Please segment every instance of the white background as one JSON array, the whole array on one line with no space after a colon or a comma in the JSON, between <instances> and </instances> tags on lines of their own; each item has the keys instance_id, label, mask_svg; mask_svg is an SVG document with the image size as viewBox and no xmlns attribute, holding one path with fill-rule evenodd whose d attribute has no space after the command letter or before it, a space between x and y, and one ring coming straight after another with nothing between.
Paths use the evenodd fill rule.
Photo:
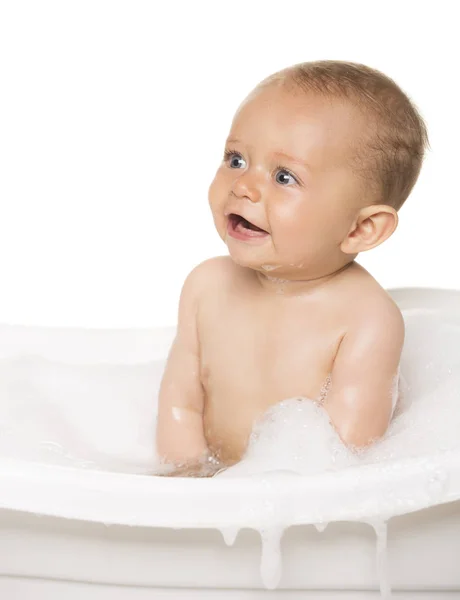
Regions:
<instances>
[{"instance_id":1,"label":"white background","mask_svg":"<svg viewBox=\"0 0 460 600\"><path fill-rule=\"evenodd\" d=\"M0 322L36 325L100 327L146 327L175 323L180 290L186 274L200 261L227 251L214 230L207 201L208 188L222 155L223 145L235 109L257 82L274 71L297 62L321 59L340 59L366 63L391 75L416 102L428 124L431 149L416 188L400 212L400 227L389 241L357 258L384 287L429 286L460 289L460 271L457 262L460 241L458 176L460 124L458 113L458 22L454 15L457 2L443 1L320 2L299 1L200 1L78 0L41 1L0 0Z\"/></svg>"}]
</instances>

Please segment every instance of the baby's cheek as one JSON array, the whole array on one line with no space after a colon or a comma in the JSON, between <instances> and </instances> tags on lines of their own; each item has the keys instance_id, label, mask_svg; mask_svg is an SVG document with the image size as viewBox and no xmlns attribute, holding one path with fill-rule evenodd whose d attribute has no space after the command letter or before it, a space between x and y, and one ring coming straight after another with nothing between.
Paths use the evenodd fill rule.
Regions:
<instances>
[{"instance_id":1,"label":"baby's cheek","mask_svg":"<svg viewBox=\"0 0 460 600\"><path fill-rule=\"evenodd\" d=\"M212 211L216 210L219 202L219 188L218 183L215 177L211 183L208 190L208 201Z\"/></svg>"},{"instance_id":2,"label":"baby's cheek","mask_svg":"<svg viewBox=\"0 0 460 600\"><path fill-rule=\"evenodd\" d=\"M314 240L314 236L310 234L308 226L298 220L295 222L288 222L280 223L274 228L273 237L274 244L277 251L292 263L303 263L310 256L315 245Z\"/></svg>"},{"instance_id":3,"label":"baby's cheek","mask_svg":"<svg viewBox=\"0 0 460 600\"><path fill-rule=\"evenodd\" d=\"M212 205L221 204L224 202L228 194L229 189L231 189L231 179L219 168L210 184L208 191L208 197L209 201Z\"/></svg>"}]
</instances>

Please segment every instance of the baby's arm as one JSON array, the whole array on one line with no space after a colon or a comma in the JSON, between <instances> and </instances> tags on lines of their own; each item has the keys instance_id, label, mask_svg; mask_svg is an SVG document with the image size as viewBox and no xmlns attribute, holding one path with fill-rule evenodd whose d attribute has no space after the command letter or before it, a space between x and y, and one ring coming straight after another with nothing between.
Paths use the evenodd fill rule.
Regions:
<instances>
[{"instance_id":1,"label":"baby's arm","mask_svg":"<svg viewBox=\"0 0 460 600\"><path fill-rule=\"evenodd\" d=\"M201 287L201 271L199 265L188 276L184 283L180 297L177 333L169 354L159 393L156 441L158 454L162 462L172 467L172 471L167 475L207 475L206 462L208 458L208 450L203 427L204 395L200 379L199 358L199 348L197 330L197 308L198 298Z\"/></svg>"},{"instance_id":2,"label":"baby's arm","mask_svg":"<svg viewBox=\"0 0 460 600\"><path fill-rule=\"evenodd\" d=\"M323 405L343 442L354 447L362 447L383 436L390 422L392 411L392 392L399 365L404 339L404 320L398 307L387 299L382 299L367 309L367 313L359 315L341 341L332 370L332 386Z\"/></svg>"}]
</instances>

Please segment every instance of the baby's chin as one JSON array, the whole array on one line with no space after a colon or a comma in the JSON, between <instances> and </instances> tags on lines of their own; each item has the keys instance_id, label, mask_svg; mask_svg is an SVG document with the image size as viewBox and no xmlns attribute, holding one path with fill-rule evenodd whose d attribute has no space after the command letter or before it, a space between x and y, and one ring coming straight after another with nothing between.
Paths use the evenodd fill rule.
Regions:
<instances>
[{"instance_id":1,"label":"baby's chin","mask_svg":"<svg viewBox=\"0 0 460 600\"><path fill-rule=\"evenodd\" d=\"M287 261L285 262L279 260L269 259L261 260L251 259L247 256L241 257L230 252L230 256L235 264L241 267L247 268L260 273L265 279L277 282L286 281L290 280L295 281L303 278L306 271L306 263L295 263Z\"/></svg>"},{"instance_id":2,"label":"baby's chin","mask_svg":"<svg viewBox=\"0 0 460 600\"><path fill-rule=\"evenodd\" d=\"M244 253L233 252L229 247L229 254L234 263L241 267L248 268L254 271L257 271L264 275L278 277L278 273L284 273L290 270L288 265L268 257L264 257L250 256L249 253Z\"/></svg>"},{"instance_id":3,"label":"baby's chin","mask_svg":"<svg viewBox=\"0 0 460 600\"><path fill-rule=\"evenodd\" d=\"M271 262L267 252L263 252L261 247L245 248L241 248L235 247L236 245L229 243L225 240L229 254L234 263L242 267L263 271L262 266L267 265L275 264L272 258Z\"/></svg>"},{"instance_id":4,"label":"baby's chin","mask_svg":"<svg viewBox=\"0 0 460 600\"><path fill-rule=\"evenodd\" d=\"M279 273L288 274L296 274L303 268L308 260L303 256L302 260L293 256L291 251L288 256L283 256L276 252L270 238L262 243L254 244L241 242L232 238L227 235L220 235L227 247L230 256L234 263L242 267L249 268L267 275L271 274L277 277Z\"/></svg>"}]
</instances>

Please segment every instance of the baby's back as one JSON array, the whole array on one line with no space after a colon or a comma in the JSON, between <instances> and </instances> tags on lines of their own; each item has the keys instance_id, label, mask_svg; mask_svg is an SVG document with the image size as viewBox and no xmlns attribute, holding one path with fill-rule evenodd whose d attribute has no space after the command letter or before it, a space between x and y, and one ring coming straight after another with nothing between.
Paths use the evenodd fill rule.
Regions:
<instances>
[{"instance_id":1,"label":"baby's back","mask_svg":"<svg viewBox=\"0 0 460 600\"><path fill-rule=\"evenodd\" d=\"M352 263L345 270L314 290L298 293L284 290L282 282L273 279L273 289L262 288L255 272L238 266L228 257L219 257L203 263L202 268L209 270L206 278L209 283L200 295L198 306L197 325L200 353L200 377L204 392L204 431L209 448L228 463L237 462L243 454L254 423L269 407L285 399L297 396L320 400L327 389L327 384L340 343L361 310L360 297L371 303L376 296L386 295L391 303L389 296L366 270L356 263Z\"/></svg>"}]
</instances>

